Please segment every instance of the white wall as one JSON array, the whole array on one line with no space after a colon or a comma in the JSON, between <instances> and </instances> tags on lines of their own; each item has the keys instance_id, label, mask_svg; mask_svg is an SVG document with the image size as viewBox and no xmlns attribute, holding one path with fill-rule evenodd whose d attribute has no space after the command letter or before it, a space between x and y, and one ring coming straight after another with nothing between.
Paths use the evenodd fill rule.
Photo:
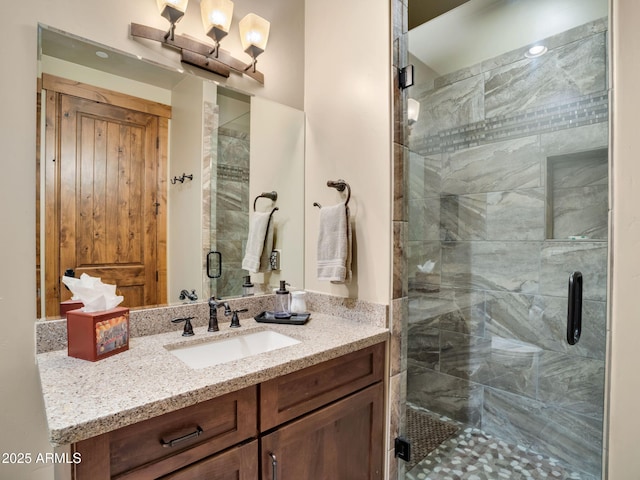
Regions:
<instances>
[{"instance_id":1,"label":"white wall","mask_svg":"<svg viewBox=\"0 0 640 480\"><path fill-rule=\"evenodd\" d=\"M391 211L391 119L390 96L391 59L390 36L390 2L386 0L352 0L347 3L341 0L306 0L305 45L305 100L304 109L307 119L305 173L305 289L388 304L390 299ZM319 210L311 204L331 205L341 201L340 193L326 186L326 181L345 179L353 189L350 205L354 228L354 278L350 285L335 285L317 280L316 261Z\"/></svg>"},{"instance_id":2,"label":"white wall","mask_svg":"<svg viewBox=\"0 0 640 480\"><path fill-rule=\"evenodd\" d=\"M640 287L640 169L638 137L640 126L638 115L640 108L640 64L637 59L640 48L640 3L621 0L613 0L612 25L613 74L612 131L613 159L612 163L613 183L612 213L613 231L611 242L613 264L612 268L611 325L609 424L609 480L635 480L640 478L640 456L638 452L640 445L640 416L638 412L640 393L640 375L637 370L640 363L640 305L637 300Z\"/></svg>"}]
</instances>

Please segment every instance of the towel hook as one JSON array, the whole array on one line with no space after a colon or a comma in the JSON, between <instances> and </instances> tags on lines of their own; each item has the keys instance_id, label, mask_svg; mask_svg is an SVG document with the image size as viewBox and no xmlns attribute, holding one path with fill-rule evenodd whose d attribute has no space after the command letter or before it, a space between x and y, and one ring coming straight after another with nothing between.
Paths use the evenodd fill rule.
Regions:
<instances>
[{"instance_id":1,"label":"towel hook","mask_svg":"<svg viewBox=\"0 0 640 480\"><path fill-rule=\"evenodd\" d=\"M269 192L264 192L257 196L254 200L253 209L255 213L256 210L256 203L259 198L267 198L274 202L277 200L278 195L276 191L273 191Z\"/></svg>"},{"instance_id":2,"label":"towel hook","mask_svg":"<svg viewBox=\"0 0 640 480\"><path fill-rule=\"evenodd\" d=\"M331 180L327 181L327 186L333 188L334 188L340 192L343 192L347 188L347 198L345 202L345 206L347 206L349 202L351 195L351 187L344 179L339 179L335 181ZM318 202L314 202L313 206L320 208L323 208Z\"/></svg>"}]
</instances>

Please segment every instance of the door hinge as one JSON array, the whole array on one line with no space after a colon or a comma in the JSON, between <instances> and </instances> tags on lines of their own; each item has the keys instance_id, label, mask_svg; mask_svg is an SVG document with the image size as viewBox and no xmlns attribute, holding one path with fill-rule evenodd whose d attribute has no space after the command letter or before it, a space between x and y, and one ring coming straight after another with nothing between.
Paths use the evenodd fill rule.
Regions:
<instances>
[{"instance_id":1,"label":"door hinge","mask_svg":"<svg viewBox=\"0 0 640 480\"><path fill-rule=\"evenodd\" d=\"M160 203L156 202L154 202L153 205L155 209L155 215L157 216L159 212L159 209Z\"/></svg>"},{"instance_id":2,"label":"door hinge","mask_svg":"<svg viewBox=\"0 0 640 480\"><path fill-rule=\"evenodd\" d=\"M155 274L156 278L156 282L159 281L159 274L157 270L156 270Z\"/></svg>"},{"instance_id":3,"label":"door hinge","mask_svg":"<svg viewBox=\"0 0 640 480\"><path fill-rule=\"evenodd\" d=\"M160 145L159 141L159 137L157 137L156 140L156 149L159 149L159 145Z\"/></svg>"},{"instance_id":4,"label":"door hinge","mask_svg":"<svg viewBox=\"0 0 640 480\"><path fill-rule=\"evenodd\" d=\"M406 461L410 461L411 455L411 445L410 441L404 438L400 437L395 437L394 453L395 457Z\"/></svg>"}]
</instances>

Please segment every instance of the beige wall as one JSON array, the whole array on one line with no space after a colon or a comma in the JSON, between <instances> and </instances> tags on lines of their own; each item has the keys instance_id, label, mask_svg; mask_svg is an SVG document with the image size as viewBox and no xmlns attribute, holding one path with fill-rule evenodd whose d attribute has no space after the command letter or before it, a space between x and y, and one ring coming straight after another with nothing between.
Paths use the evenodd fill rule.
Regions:
<instances>
[{"instance_id":1,"label":"beige wall","mask_svg":"<svg viewBox=\"0 0 640 480\"><path fill-rule=\"evenodd\" d=\"M307 119L305 176L305 289L388 304L390 296L390 270L391 238L390 234L391 144L390 81L391 74L390 26L390 2L386 0L352 0L346 4L343 0L306 0L305 31L305 112ZM352 196L349 204L354 226L354 279L350 285L335 285L317 280L316 247L319 213L313 202L331 206L342 199L337 191L326 186L326 181L339 178L346 180L352 188Z\"/></svg>"},{"instance_id":2,"label":"beige wall","mask_svg":"<svg viewBox=\"0 0 640 480\"><path fill-rule=\"evenodd\" d=\"M612 16L613 78L612 131L613 160L612 164L613 182L612 212L613 232L611 243L613 266L612 270L610 391L609 478L613 480L635 480L640 478L640 416L638 409L640 394L640 376L638 369L640 362L640 304L638 300L640 284L640 168L638 138L640 127L638 116L640 109L640 63L637 58L640 53L640 3L626 0L614 0Z\"/></svg>"}]
</instances>

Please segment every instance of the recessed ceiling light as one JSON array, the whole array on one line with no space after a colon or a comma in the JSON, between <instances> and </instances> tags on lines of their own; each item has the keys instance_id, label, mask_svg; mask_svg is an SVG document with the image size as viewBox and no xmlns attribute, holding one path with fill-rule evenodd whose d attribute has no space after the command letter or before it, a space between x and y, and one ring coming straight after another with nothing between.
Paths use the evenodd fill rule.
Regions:
<instances>
[{"instance_id":1,"label":"recessed ceiling light","mask_svg":"<svg viewBox=\"0 0 640 480\"><path fill-rule=\"evenodd\" d=\"M106 52L102 51L96 51L96 56L97 56L104 59L109 58L109 56Z\"/></svg>"},{"instance_id":2,"label":"recessed ceiling light","mask_svg":"<svg viewBox=\"0 0 640 480\"><path fill-rule=\"evenodd\" d=\"M525 52L525 57L530 58L534 58L539 57L545 54L548 50L546 46L542 45L535 45L531 47L530 47L526 53Z\"/></svg>"}]
</instances>

